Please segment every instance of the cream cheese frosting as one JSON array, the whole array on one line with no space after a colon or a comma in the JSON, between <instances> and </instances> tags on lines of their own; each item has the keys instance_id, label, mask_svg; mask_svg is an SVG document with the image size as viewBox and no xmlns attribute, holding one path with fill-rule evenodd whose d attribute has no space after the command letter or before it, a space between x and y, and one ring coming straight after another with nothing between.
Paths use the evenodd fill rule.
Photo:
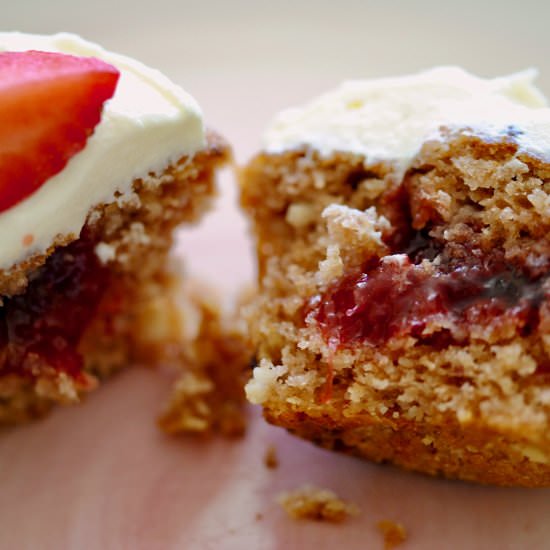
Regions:
<instances>
[{"instance_id":1,"label":"cream cheese frosting","mask_svg":"<svg viewBox=\"0 0 550 550\"><path fill-rule=\"evenodd\" d=\"M478 78L457 67L440 67L417 74L403 77L350 81L304 106L283 111L274 119L264 136L264 149L271 154L302 147L311 147L326 156L339 151L355 153L366 157L367 162L389 161L395 164L398 173L402 173L427 139L437 138L442 127L469 130L491 138L509 135L522 147L536 155L550 159L550 110L546 106L546 99L533 83L538 72L532 69L508 76L492 79Z\"/></svg>"},{"instance_id":2,"label":"cream cheese frosting","mask_svg":"<svg viewBox=\"0 0 550 550\"><path fill-rule=\"evenodd\" d=\"M101 120L83 150L74 156L60 173L51 178L34 193L16 205L0 214L0 269L7 269L34 254L45 252L57 236L78 235L85 223L90 209L99 204L112 202L116 196L130 192L132 183L137 178L160 172L185 155L191 155L205 146L205 133L201 111L195 100L161 73L125 56L112 53L75 35L64 33L48 36L9 32L0 34L0 51L15 51L38 50L97 57L117 67L121 73L114 97L105 103ZM29 240L28 235L32 236L32 245L24 246Z\"/></svg>"}]
</instances>

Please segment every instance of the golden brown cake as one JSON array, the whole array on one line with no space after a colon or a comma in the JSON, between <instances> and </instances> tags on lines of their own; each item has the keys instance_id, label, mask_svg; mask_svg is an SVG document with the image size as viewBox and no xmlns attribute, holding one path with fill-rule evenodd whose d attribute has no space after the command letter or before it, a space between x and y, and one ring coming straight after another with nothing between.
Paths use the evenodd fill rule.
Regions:
<instances>
[{"instance_id":1,"label":"golden brown cake","mask_svg":"<svg viewBox=\"0 0 550 550\"><path fill-rule=\"evenodd\" d=\"M208 208L215 193L214 179L216 169L230 158L229 146L217 135L205 132L200 109L192 98L158 72L128 58L110 53L73 35L40 36L0 32L0 50L17 61L7 66L8 57L2 57L2 70L15 70L15 83L0 93L0 102L10 93L23 108L41 112L28 122L32 130L50 124L45 145L28 144L22 131L21 143L33 150L35 164L50 162L39 156L44 150L52 150L51 139L66 140L76 132L61 128L56 119L83 79L70 81L64 75L50 74L60 64L82 67L87 78L88 62L117 73L118 81L111 97L103 104L97 125L86 131L85 144L50 176L38 182L38 189L0 211L0 232L4 235L0 244L0 424L26 420L45 412L53 402L71 403L97 385L99 379L130 363L154 364L167 359L182 343L182 311L178 302L181 280L169 261L174 228L183 222L196 222ZM57 110L47 111L37 92L44 89L58 105ZM3 186L10 166L0 154L0 178ZM0 139L3 154L10 143ZM20 130L15 120L12 135Z\"/></svg>"},{"instance_id":2,"label":"golden brown cake","mask_svg":"<svg viewBox=\"0 0 550 550\"><path fill-rule=\"evenodd\" d=\"M499 485L550 486L550 197L550 113L529 72L492 80L479 79L455 68L441 68L409 77L347 83L304 107L280 113L267 132L264 150L251 160L242 175L242 204L251 218L257 243L260 293L247 315L257 354L257 365L246 389L249 400L262 405L266 419L324 447L434 475Z\"/></svg>"}]
</instances>

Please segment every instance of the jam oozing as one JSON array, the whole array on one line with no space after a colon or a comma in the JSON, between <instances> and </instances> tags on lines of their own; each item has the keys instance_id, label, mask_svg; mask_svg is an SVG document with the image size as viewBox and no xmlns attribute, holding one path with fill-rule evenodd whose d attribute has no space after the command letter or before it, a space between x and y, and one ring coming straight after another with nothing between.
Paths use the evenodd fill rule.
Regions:
<instances>
[{"instance_id":1,"label":"jam oozing","mask_svg":"<svg viewBox=\"0 0 550 550\"><path fill-rule=\"evenodd\" d=\"M472 327L493 328L511 327L523 336L535 331L539 322L539 307L545 298L543 286L549 275L508 263L500 249L482 251L479 242L480 228L473 225L463 227L455 242L444 242L441 221L417 196L412 196L406 182L388 189L380 199L378 212L389 220L393 229L382 236L391 253L385 257L367 261L360 270L349 273L311 301L308 316L316 321L331 350L357 342L382 346L394 337L413 336L434 347L441 348L466 339Z\"/></svg>"},{"instance_id":2,"label":"jam oozing","mask_svg":"<svg viewBox=\"0 0 550 550\"><path fill-rule=\"evenodd\" d=\"M34 277L23 294L6 299L0 311L0 345L4 352L0 359L0 374L16 373L20 375L33 377L46 372L64 372L78 379L82 372L83 361L77 349L82 335L92 318L103 295L107 281L108 272L100 263L94 251L95 243L85 234L79 239L53 253Z\"/></svg>"},{"instance_id":3,"label":"jam oozing","mask_svg":"<svg viewBox=\"0 0 550 550\"><path fill-rule=\"evenodd\" d=\"M313 306L313 315L319 325L326 340L337 346L345 346L355 342L364 342L374 345L385 344L391 337L412 335L423 339L423 331L431 320L445 316L455 324L481 325L485 326L504 315L512 315L516 326L523 332L531 331L538 322L538 307L542 299L542 281L530 281L515 269L501 262L488 262L484 264L463 262L449 262L434 273L427 270L422 263L414 264L406 254L398 254L368 263L361 272L345 277L332 286ZM428 336L426 342L437 346L443 342L448 345L453 339L446 328L438 338L433 335ZM433 255L432 245L422 250L415 249L413 256Z\"/></svg>"}]
</instances>

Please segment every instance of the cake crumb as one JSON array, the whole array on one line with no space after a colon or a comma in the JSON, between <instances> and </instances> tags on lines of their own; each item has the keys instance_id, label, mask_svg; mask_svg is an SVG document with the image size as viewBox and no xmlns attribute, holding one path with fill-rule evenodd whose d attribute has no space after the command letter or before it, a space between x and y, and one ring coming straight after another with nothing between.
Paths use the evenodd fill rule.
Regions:
<instances>
[{"instance_id":1,"label":"cake crumb","mask_svg":"<svg viewBox=\"0 0 550 550\"><path fill-rule=\"evenodd\" d=\"M293 491L283 492L277 497L277 501L282 507L290 518L295 519L303 519L323 522L340 523L352 516L358 515L359 511L358 507L354 503L349 503L343 500L330 490L318 488L310 485L306 485Z\"/></svg>"},{"instance_id":2,"label":"cake crumb","mask_svg":"<svg viewBox=\"0 0 550 550\"><path fill-rule=\"evenodd\" d=\"M407 538L407 533L403 525L390 520L380 520L376 525L378 529L384 537L384 550L391 550L404 542Z\"/></svg>"},{"instance_id":3,"label":"cake crumb","mask_svg":"<svg viewBox=\"0 0 550 550\"><path fill-rule=\"evenodd\" d=\"M275 446L273 445L269 445L264 456L264 463L267 468L271 469L275 469L279 466L279 462Z\"/></svg>"},{"instance_id":4,"label":"cake crumb","mask_svg":"<svg viewBox=\"0 0 550 550\"><path fill-rule=\"evenodd\" d=\"M183 351L186 367L173 386L172 392L158 421L162 430L170 434L182 433L207 436L215 433L228 437L240 437L244 435L246 426L244 384L248 374L251 354L245 333L239 323L230 316L226 316L220 311L219 304L211 290L195 281L188 281L182 298L187 301L187 320L196 315L196 326Z\"/></svg>"}]
</instances>

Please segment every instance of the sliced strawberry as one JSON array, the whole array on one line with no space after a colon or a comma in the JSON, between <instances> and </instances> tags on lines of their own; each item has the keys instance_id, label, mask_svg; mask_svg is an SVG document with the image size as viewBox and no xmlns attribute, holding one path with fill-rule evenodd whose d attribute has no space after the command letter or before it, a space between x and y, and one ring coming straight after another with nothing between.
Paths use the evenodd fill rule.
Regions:
<instances>
[{"instance_id":1,"label":"sliced strawberry","mask_svg":"<svg viewBox=\"0 0 550 550\"><path fill-rule=\"evenodd\" d=\"M119 77L118 69L100 60L42 51L0 52L0 212L9 208L34 192L51 177L63 169L71 157L83 149L87 140L100 120L104 102L113 96Z\"/></svg>"}]
</instances>

